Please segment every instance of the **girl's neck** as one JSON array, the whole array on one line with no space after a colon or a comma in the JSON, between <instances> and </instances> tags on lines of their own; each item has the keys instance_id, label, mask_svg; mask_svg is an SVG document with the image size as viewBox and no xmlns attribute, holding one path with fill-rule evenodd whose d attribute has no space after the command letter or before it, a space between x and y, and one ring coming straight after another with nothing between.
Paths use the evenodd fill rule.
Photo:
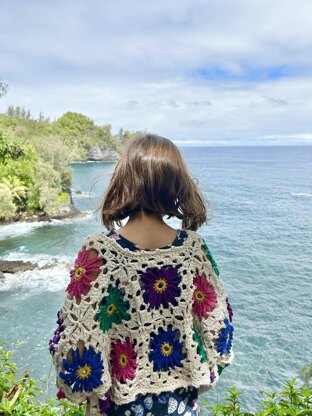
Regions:
<instances>
[{"instance_id":1,"label":"girl's neck","mask_svg":"<svg viewBox=\"0 0 312 416\"><path fill-rule=\"evenodd\" d=\"M120 228L118 232L120 235L142 247L150 248L152 249L170 244L176 238L176 230L165 223L161 215L150 213L142 210L130 216L126 225Z\"/></svg>"}]
</instances>

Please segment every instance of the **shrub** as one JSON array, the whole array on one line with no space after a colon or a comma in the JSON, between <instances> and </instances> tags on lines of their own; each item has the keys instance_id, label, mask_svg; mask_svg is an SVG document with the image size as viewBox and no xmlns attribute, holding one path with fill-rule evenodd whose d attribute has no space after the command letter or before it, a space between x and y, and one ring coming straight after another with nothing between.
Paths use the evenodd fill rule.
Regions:
<instances>
[{"instance_id":1,"label":"shrub","mask_svg":"<svg viewBox=\"0 0 312 416\"><path fill-rule=\"evenodd\" d=\"M14 217L17 207L13 202L13 195L11 190L7 185L0 183L0 219L8 220Z\"/></svg>"},{"instance_id":2,"label":"shrub","mask_svg":"<svg viewBox=\"0 0 312 416\"><path fill-rule=\"evenodd\" d=\"M55 171L52 166L48 163L44 163L43 161L39 160L36 166L36 173L33 179L33 183L29 187L27 193L27 208L31 211L42 210L48 214L53 214L60 207L60 203L58 199L58 195L61 191L61 183L60 176L59 172Z\"/></svg>"},{"instance_id":3,"label":"shrub","mask_svg":"<svg viewBox=\"0 0 312 416\"><path fill-rule=\"evenodd\" d=\"M24 139L20 138L3 135L0 130L0 172L1 196L0 219L10 219L17 212L26 210L34 214L38 210L50 215L54 214L59 209L63 202L64 195L59 198L59 194L67 190L72 185L72 174L71 169L68 165L71 157L67 146L60 139L49 137L38 141L34 140L35 147Z\"/></svg>"},{"instance_id":4,"label":"shrub","mask_svg":"<svg viewBox=\"0 0 312 416\"><path fill-rule=\"evenodd\" d=\"M42 389L38 387L38 383L33 380L26 372L22 378L17 377L18 367L11 361L12 353L4 350L3 343L0 343L0 411L6 416L10 415L23 416L27 415L32 416L56 416L62 414L69 416L83 416L85 413L85 405L79 406L75 405L65 399L60 400L54 399L50 399L46 402L39 401L37 397L39 393L43 393ZM235 387L227 390L229 396L225 398L225 403L220 403L215 406L210 405L208 401L200 399L201 415L206 416L251 416L305 416L312 415L312 390L304 386L296 386L297 376L295 378L285 383L282 390L277 392L269 393L260 390L260 393L266 396L262 401L262 405L259 411L255 413L242 410L239 397L242 393L237 391ZM308 368L311 370L311 364ZM48 383L41 382L45 385Z\"/></svg>"},{"instance_id":5,"label":"shrub","mask_svg":"<svg viewBox=\"0 0 312 416\"><path fill-rule=\"evenodd\" d=\"M69 199L69 193L65 192L62 192L62 193L58 195L58 198L59 202L64 203L68 201Z\"/></svg>"},{"instance_id":6,"label":"shrub","mask_svg":"<svg viewBox=\"0 0 312 416\"><path fill-rule=\"evenodd\" d=\"M295 386L298 377L294 377L293 379L288 381L282 386L282 390L272 393L260 390L260 394L264 396L259 412L253 413L241 409L241 405L239 397L242 393L237 391L235 387L226 390L229 394L229 396L225 398L226 404L221 403L214 406L210 405L209 401L203 400L200 401L213 411L208 415L215 416L271 416L305 416L312 415L312 391L303 385L304 386ZM201 413L205 416L205 410Z\"/></svg>"},{"instance_id":7,"label":"shrub","mask_svg":"<svg viewBox=\"0 0 312 416\"><path fill-rule=\"evenodd\" d=\"M46 402L40 401L36 396L43 393L43 389L38 387L38 383L31 378L28 373L24 373L23 377L17 377L18 370L17 365L11 362L12 353L7 351L3 347L3 343L0 343L0 414L6 416L10 415L23 416L56 416L62 414L69 416L83 416L85 413L85 406L76 406L65 400L50 399ZM44 387L46 383L42 382Z\"/></svg>"},{"instance_id":8,"label":"shrub","mask_svg":"<svg viewBox=\"0 0 312 416\"><path fill-rule=\"evenodd\" d=\"M18 126L15 127L14 133L16 137L24 137L28 136L29 133L27 128L23 126L18 125Z\"/></svg>"},{"instance_id":9,"label":"shrub","mask_svg":"<svg viewBox=\"0 0 312 416\"><path fill-rule=\"evenodd\" d=\"M7 177L2 179L2 182L0 182L0 186L6 187L9 188L12 194L13 202L21 202L24 197L25 199L26 193L26 188L22 183L19 178L18 178L14 176L9 176Z\"/></svg>"}]
</instances>

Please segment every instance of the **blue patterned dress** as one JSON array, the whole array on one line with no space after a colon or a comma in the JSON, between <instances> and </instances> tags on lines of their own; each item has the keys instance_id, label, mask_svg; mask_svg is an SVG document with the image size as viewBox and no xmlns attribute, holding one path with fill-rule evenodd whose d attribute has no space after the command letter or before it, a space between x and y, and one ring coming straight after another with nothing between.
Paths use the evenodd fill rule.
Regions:
<instances>
[{"instance_id":1,"label":"blue patterned dress","mask_svg":"<svg viewBox=\"0 0 312 416\"><path fill-rule=\"evenodd\" d=\"M160 416L169 414L172 416L198 416L200 410L197 402L198 394L198 390L192 386L187 387L189 388L179 388L171 392L166 392L158 394L150 393L144 395L140 394L137 396L136 400L124 405L117 405L111 400L108 407L103 414L107 416ZM127 248L132 251L138 251L144 249L117 233L116 228L111 228L106 235L111 238L114 238L122 247ZM182 245L184 240L187 236L187 231L181 230L178 229L176 237L172 244L160 248L169 248L171 245L178 246ZM107 401L105 401L105 407L107 407Z\"/></svg>"}]
</instances>

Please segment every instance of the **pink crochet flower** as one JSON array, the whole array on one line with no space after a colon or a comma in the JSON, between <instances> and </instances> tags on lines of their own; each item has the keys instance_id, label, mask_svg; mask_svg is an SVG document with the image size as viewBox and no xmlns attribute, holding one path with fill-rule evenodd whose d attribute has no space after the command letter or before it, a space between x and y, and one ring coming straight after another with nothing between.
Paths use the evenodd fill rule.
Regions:
<instances>
[{"instance_id":1,"label":"pink crochet flower","mask_svg":"<svg viewBox=\"0 0 312 416\"><path fill-rule=\"evenodd\" d=\"M60 400L66 398L66 397L63 391L62 390L58 390L57 395L57 399Z\"/></svg>"},{"instance_id":2,"label":"pink crochet flower","mask_svg":"<svg viewBox=\"0 0 312 416\"><path fill-rule=\"evenodd\" d=\"M74 264L74 268L70 272L71 280L66 290L68 292L75 298L80 297L84 292L84 290L89 288L91 284L88 274L95 272L99 273L100 269L98 265L95 264L102 258L100 257L88 258L89 252L91 250L80 250Z\"/></svg>"},{"instance_id":3,"label":"pink crochet flower","mask_svg":"<svg viewBox=\"0 0 312 416\"><path fill-rule=\"evenodd\" d=\"M196 274L195 276L194 283L196 288L193 293L193 309L195 313L200 319L207 318L208 314L214 309L217 304L217 294L213 290L213 286L206 280L205 275Z\"/></svg>"},{"instance_id":4,"label":"pink crochet flower","mask_svg":"<svg viewBox=\"0 0 312 416\"><path fill-rule=\"evenodd\" d=\"M129 379L133 379L135 376L135 370L138 364L136 358L137 355L135 351L133 346L130 341L125 341L122 343L121 341L117 341L117 343L112 345L111 360L112 368L115 378L119 381L125 382Z\"/></svg>"}]
</instances>

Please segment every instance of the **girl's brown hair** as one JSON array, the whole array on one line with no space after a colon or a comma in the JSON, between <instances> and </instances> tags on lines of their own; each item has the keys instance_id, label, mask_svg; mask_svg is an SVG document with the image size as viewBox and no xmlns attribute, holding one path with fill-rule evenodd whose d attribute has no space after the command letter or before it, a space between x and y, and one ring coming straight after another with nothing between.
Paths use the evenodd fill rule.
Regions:
<instances>
[{"instance_id":1,"label":"girl's brown hair","mask_svg":"<svg viewBox=\"0 0 312 416\"><path fill-rule=\"evenodd\" d=\"M142 209L146 211L163 215L168 215L168 218L175 217L182 219L182 229L197 230L199 226L211 219L207 217L207 207L208 203L200 192L190 175L183 159L176 145L168 139L154 135L148 134L142 137L130 139L116 166L108 187L99 206L96 211L100 210L103 224L107 228L114 227L114 222L121 227L121 220Z\"/></svg>"}]
</instances>

